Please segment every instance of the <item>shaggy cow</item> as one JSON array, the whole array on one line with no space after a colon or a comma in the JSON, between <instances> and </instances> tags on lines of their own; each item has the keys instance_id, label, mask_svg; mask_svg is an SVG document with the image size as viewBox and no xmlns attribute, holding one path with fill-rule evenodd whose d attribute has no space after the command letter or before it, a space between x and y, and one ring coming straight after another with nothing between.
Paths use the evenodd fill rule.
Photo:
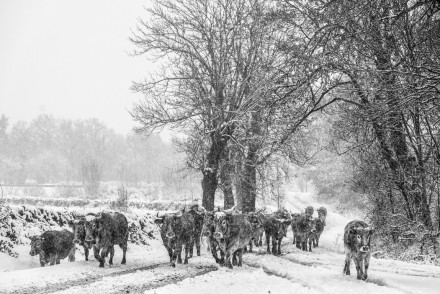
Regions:
<instances>
[{"instance_id":1,"label":"shaggy cow","mask_svg":"<svg viewBox=\"0 0 440 294\"><path fill-rule=\"evenodd\" d=\"M235 215L227 213L221 212L216 214L216 221L214 237L216 238L222 250L225 254L225 265L232 269L233 265L231 261L234 254L238 254L238 266L242 266L242 260L243 248L248 244L252 237L252 227L246 216L242 214Z\"/></svg>"},{"instance_id":2,"label":"shaggy cow","mask_svg":"<svg viewBox=\"0 0 440 294\"><path fill-rule=\"evenodd\" d=\"M267 252L271 254L270 243L270 238L272 238L272 254L276 255L281 253L281 243L283 238L287 233L287 229L291 222L291 218L288 212L284 210L280 210L272 214L264 215L265 219L263 220L263 224L266 237Z\"/></svg>"},{"instance_id":3,"label":"shaggy cow","mask_svg":"<svg viewBox=\"0 0 440 294\"><path fill-rule=\"evenodd\" d=\"M220 245L217 240L214 236L215 230L215 213L213 212L205 212L203 227L202 232L203 236L204 236L208 237L209 243L209 248L216 262L216 263L223 264L224 262L224 252L221 250ZM218 253L220 253L220 258L218 257Z\"/></svg>"},{"instance_id":4,"label":"shaggy cow","mask_svg":"<svg viewBox=\"0 0 440 294\"><path fill-rule=\"evenodd\" d=\"M374 232L365 222L356 220L348 223L345 228L344 233L344 244L346 257L345 262L343 273L350 276L350 269L351 259L353 259L356 267L357 273L357 279L367 280L368 276L367 271L368 271L370 256L371 258L371 249L370 245L371 241L371 237Z\"/></svg>"},{"instance_id":5,"label":"shaggy cow","mask_svg":"<svg viewBox=\"0 0 440 294\"><path fill-rule=\"evenodd\" d=\"M71 220L67 222L69 226L72 230L74 235L73 242L82 246L83 246L84 251L85 255L85 260L88 261L89 251L88 244L85 243L86 236L85 225L85 218L81 218L83 219L75 220Z\"/></svg>"},{"instance_id":6,"label":"shaggy cow","mask_svg":"<svg viewBox=\"0 0 440 294\"><path fill-rule=\"evenodd\" d=\"M315 231L312 230L311 233L309 237L309 242L312 242L314 248L318 247L319 245L319 240L322 233L324 229L324 221L319 218L315 218L314 220L313 218L313 224L315 228Z\"/></svg>"},{"instance_id":7,"label":"shaggy cow","mask_svg":"<svg viewBox=\"0 0 440 294\"><path fill-rule=\"evenodd\" d=\"M179 211L181 212L166 215L161 217L157 216L155 223L160 225L161 235L164 245L168 252L170 259L170 265L174 267L176 263L182 263L181 256L182 247L185 246L185 255L184 264L188 264L188 254L194 245L194 218L191 213Z\"/></svg>"},{"instance_id":8,"label":"shaggy cow","mask_svg":"<svg viewBox=\"0 0 440 294\"><path fill-rule=\"evenodd\" d=\"M75 246L73 242L74 234L67 230L61 231L47 231L39 236L34 236L30 237L31 241L31 248L30 255L34 256L38 254L40 259L40 264L43 268L48 262L50 265L59 264L61 259L68 257L69 262L75 261Z\"/></svg>"},{"instance_id":9,"label":"shaggy cow","mask_svg":"<svg viewBox=\"0 0 440 294\"><path fill-rule=\"evenodd\" d=\"M310 235L315 229L315 225L312 218L308 215L302 213L299 217L297 216L294 217L294 222L292 222L292 230L294 231L294 237L296 245L296 247L303 250L303 251L307 251L307 243L309 240L309 251L313 251L311 249L311 243L309 239ZM294 226L295 228L294 230L293 228Z\"/></svg>"},{"instance_id":10,"label":"shaggy cow","mask_svg":"<svg viewBox=\"0 0 440 294\"><path fill-rule=\"evenodd\" d=\"M126 264L126 257L128 238L128 222L125 216L121 213L115 212L105 213L103 212L96 216L87 215L85 219L85 228L86 234L85 243L93 244L94 254L95 257L100 263L99 267L104 267L106 257L108 252L110 253L109 265L113 265L114 247L117 243L123 251L123 256L121 264ZM99 251L101 251L101 255L99 255Z\"/></svg>"}]
</instances>

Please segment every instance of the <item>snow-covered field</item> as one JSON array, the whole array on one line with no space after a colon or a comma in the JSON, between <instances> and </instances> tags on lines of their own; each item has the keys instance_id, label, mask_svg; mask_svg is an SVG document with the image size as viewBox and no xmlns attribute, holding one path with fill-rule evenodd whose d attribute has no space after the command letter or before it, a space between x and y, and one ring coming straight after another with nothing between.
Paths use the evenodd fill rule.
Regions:
<instances>
[{"instance_id":1,"label":"snow-covered field","mask_svg":"<svg viewBox=\"0 0 440 294\"><path fill-rule=\"evenodd\" d=\"M169 267L167 254L160 241L153 240L151 247L131 245L127 254L127 265L120 265L121 250L116 248L114 267L98 268L98 263L92 259L87 263L81 254L77 254L77 261L73 263L63 261L60 265L42 268L38 267L37 257L26 256L31 268L0 273L0 293L162 293L229 293L342 293L346 292L361 293L440 293L440 267L380 259L371 259L368 281L358 281L355 276L343 276L342 271L344 260L341 238L345 224L353 217L347 218L328 208L327 226L321 238L320 247L311 252L303 252L293 247L291 230L283 243L281 256L273 256L265 253L265 247L257 248L258 252L244 255L244 267L231 270L217 266L204 245L202 256L191 259L189 265L178 264L176 268ZM310 193L289 193L286 208L296 212L311 204L316 208L323 205L314 203Z\"/></svg>"}]
</instances>

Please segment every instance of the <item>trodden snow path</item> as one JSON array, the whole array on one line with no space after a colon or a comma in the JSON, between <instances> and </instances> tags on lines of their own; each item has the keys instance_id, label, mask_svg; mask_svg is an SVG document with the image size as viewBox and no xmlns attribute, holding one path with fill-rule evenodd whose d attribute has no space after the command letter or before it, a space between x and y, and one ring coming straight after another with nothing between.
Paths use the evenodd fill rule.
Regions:
<instances>
[{"instance_id":1,"label":"trodden snow path","mask_svg":"<svg viewBox=\"0 0 440 294\"><path fill-rule=\"evenodd\" d=\"M241 293L245 294L270 293L341 293L354 291L359 294L382 293L439 293L440 285L440 267L408 263L390 260L371 259L368 281L361 281L356 279L354 266L352 265L352 276L343 276L342 271L345 256L341 253L342 242L341 237L345 224L350 220L328 208L327 226L321 238L320 247L310 252L301 252L292 243L292 234L289 229L288 237L283 240L282 256L275 256L265 253L266 246L258 248L256 253L244 255L244 267L231 270L217 266L203 245L202 256L191 258L188 265L178 264L176 268L171 268L168 264L168 256L161 242L154 242L149 250L142 246L130 246L127 255L127 265L120 265L121 251L117 247L113 267L99 268L96 261L85 262L81 256L77 256L77 261L73 263L63 261L60 265L41 268L37 267L28 269L0 273L0 293L94 293L174 293L190 294L207 293ZM312 205L316 208L321 205L312 202L310 193L290 193L286 206L294 212L302 211L306 205Z\"/></svg>"}]
</instances>

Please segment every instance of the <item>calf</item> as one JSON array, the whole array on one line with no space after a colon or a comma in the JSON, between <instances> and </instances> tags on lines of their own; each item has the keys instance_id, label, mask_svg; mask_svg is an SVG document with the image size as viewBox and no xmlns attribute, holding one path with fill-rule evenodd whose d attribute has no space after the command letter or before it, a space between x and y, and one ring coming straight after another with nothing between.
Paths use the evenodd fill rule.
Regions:
<instances>
[{"instance_id":1,"label":"calf","mask_svg":"<svg viewBox=\"0 0 440 294\"><path fill-rule=\"evenodd\" d=\"M34 256L38 254L40 258L40 264L43 268L48 262L50 265L59 264L61 259L68 257L69 262L75 261L75 246L73 242L74 234L67 230L61 231L47 231L39 236L30 237L31 241L31 248L30 255Z\"/></svg>"},{"instance_id":2,"label":"calf","mask_svg":"<svg viewBox=\"0 0 440 294\"><path fill-rule=\"evenodd\" d=\"M242 260L243 248L248 244L252 237L252 227L246 216L242 214L235 215L223 213L217 213L216 218L215 231L214 236L225 254L225 265L230 268L233 269L232 259L234 254L238 254L238 266L242 266Z\"/></svg>"},{"instance_id":3,"label":"calf","mask_svg":"<svg viewBox=\"0 0 440 294\"><path fill-rule=\"evenodd\" d=\"M121 264L126 264L126 257L128 238L128 222L125 216L118 212L103 213L103 212L96 216L92 215L86 215L84 227L86 234L85 243L93 244L94 256L100 263L99 267L104 267L106 257L109 252L110 254L109 264L113 265L114 245L119 245L123 251L123 256ZM101 250L101 255L98 254Z\"/></svg>"},{"instance_id":4,"label":"calf","mask_svg":"<svg viewBox=\"0 0 440 294\"><path fill-rule=\"evenodd\" d=\"M371 249L370 245L371 241L371 237L374 232L365 222L356 220L348 223L345 228L344 233L344 244L346 257L345 262L343 273L350 276L350 269L351 259L353 259L356 267L357 273L357 279L367 280L368 276L367 271L368 271L370 256L371 258Z\"/></svg>"},{"instance_id":5,"label":"calf","mask_svg":"<svg viewBox=\"0 0 440 294\"><path fill-rule=\"evenodd\" d=\"M194 245L194 217L189 212L178 212L180 213L170 214L161 217L157 216L155 223L160 225L161 235L164 245L168 252L170 259L170 265L175 268L176 261L181 264L181 255L182 247L185 246L185 257L184 264L188 264L188 253Z\"/></svg>"},{"instance_id":6,"label":"calf","mask_svg":"<svg viewBox=\"0 0 440 294\"><path fill-rule=\"evenodd\" d=\"M315 231L312 230L310 235L309 238L310 241L308 241L313 243L313 247L315 248L319 246L319 240L322 233L324 229L324 223L320 218L316 218L312 220L315 228ZM313 230L313 225L312 228Z\"/></svg>"}]
</instances>

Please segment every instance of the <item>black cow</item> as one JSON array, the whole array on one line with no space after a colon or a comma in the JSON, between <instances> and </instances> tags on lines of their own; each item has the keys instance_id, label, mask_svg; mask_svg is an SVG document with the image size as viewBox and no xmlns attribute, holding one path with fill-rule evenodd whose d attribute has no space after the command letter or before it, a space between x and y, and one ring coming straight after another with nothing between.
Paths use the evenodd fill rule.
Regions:
<instances>
[{"instance_id":1,"label":"black cow","mask_svg":"<svg viewBox=\"0 0 440 294\"><path fill-rule=\"evenodd\" d=\"M374 232L366 223L362 221L355 220L348 223L345 228L344 233L344 244L346 257L345 262L343 273L350 276L350 269L351 259L353 259L356 267L357 273L357 279L367 280L368 276L367 271L368 271L370 256L371 258L371 237Z\"/></svg>"},{"instance_id":2,"label":"black cow","mask_svg":"<svg viewBox=\"0 0 440 294\"><path fill-rule=\"evenodd\" d=\"M264 219L265 219L262 213L258 211L257 212L253 213L255 212L248 213L248 220L250 221L252 228L252 237L250 242L249 243L249 251L252 252L253 248L253 241L257 247L262 246L262 236L264 232Z\"/></svg>"},{"instance_id":3,"label":"black cow","mask_svg":"<svg viewBox=\"0 0 440 294\"><path fill-rule=\"evenodd\" d=\"M276 255L281 253L281 244L283 237L285 237L287 233L287 229L291 222L290 216L288 212L283 210L280 210L275 213L264 215L263 224L266 237L267 252ZM272 237L272 252L270 246L270 240Z\"/></svg>"},{"instance_id":4,"label":"black cow","mask_svg":"<svg viewBox=\"0 0 440 294\"><path fill-rule=\"evenodd\" d=\"M100 263L99 267L104 267L106 257L109 251L110 255L109 264L113 265L114 245L118 244L123 251L123 256L121 264L126 264L126 257L128 238L128 222L125 216L118 212L113 212L105 213L103 212L96 216L88 215L85 219L85 228L86 234L85 243L93 244L94 256ZM99 255L99 251L101 251L101 255Z\"/></svg>"},{"instance_id":5,"label":"black cow","mask_svg":"<svg viewBox=\"0 0 440 294\"><path fill-rule=\"evenodd\" d=\"M292 229L294 232L296 247L303 250L303 251L307 251L307 243L309 240L309 251L313 251L311 249L311 243L309 239L311 233L316 230L315 225L311 216L307 214L301 214L299 217L297 216L294 217L294 221L292 223Z\"/></svg>"},{"instance_id":6,"label":"black cow","mask_svg":"<svg viewBox=\"0 0 440 294\"><path fill-rule=\"evenodd\" d=\"M73 242L74 234L67 230L63 230L61 231L47 231L39 236L34 236L30 237L31 241L31 248L30 255L34 256L38 254L40 259L40 264L43 268L48 262L50 265L59 264L61 259L68 257L69 262L75 261L75 246Z\"/></svg>"},{"instance_id":7,"label":"black cow","mask_svg":"<svg viewBox=\"0 0 440 294\"><path fill-rule=\"evenodd\" d=\"M221 250L220 245L217 240L214 236L215 230L215 213L213 212L205 212L202 234L207 237L208 237L210 250L216 262L216 263L223 264L224 262L224 252ZM218 253L220 254L220 258L219 259Z\"/></svg>"},{"instance_id":8,"label":"black cow","mask_svg":"<svg viewBox=\"0 0 440 294\"><path fill-rule=\"evenodd\" d=\"M192 209L188 212L193 216L194 220L194 232L193 243L195 243L196 248L197 252L197 256L201 256L200 247L200 243L203 226L204 220L204 213L200 211L200 212L195 209ZM191 257L193 256L193 249L194 245L192 245L189 251L190 258Z\"/></svg>"},{"instance_id":9,"label":"black cow","mask_svg":"<svg viewBox=\"0 0 440 294\"><path fill-rule=\"evenodd\" d=\"M319 245L319 240L322 233L324 229L324 221L319 218L314 218L313 221L315 230L313 232L313 224L311 233L309 237L309 242L312 242L314 248L318 247Z\"/></svg>"},{"instance_id":10,"label":"black cow","mask_svg":"<svg viewBox=\"0 0 440 294\"><path fill-rule=\"evenodd\" d=\"M184 264L188 264L188 254L194 245L194 218L191 213L182 211L177 213L165 215L161 217L157 216L155 223L160 225L161 235L164 245L168 252L170 259L170 265L174 267L176 263L182 263L181 256L182 247L185 246L185 257Z\"/></svg>"},{"instance_id":11,"label":"black cow","mask_svg":"<svg viewBox=\"0 0 440 294\"><path fill-rule=\"evenodd\" d=\"M70 226L72 230L74 235L73 242L82 246L83 246L84 251L85 255L85 260L88 261L89 251L88 245L89 247L90 245L85 242L86 237L85 224L85 218L82 218L78 220L69 220L68 222L69 228Z\"/></svg>"},{"instance_id":12,"label":"black cow","mask_svg":"<svg viewBox=\"0 0 440 294\"><path fill-rule=\"evenodd\" d=\"M220 245L221 249L225 254L225 265L230 268L233 269L232 259L234 254L238 254L238 266L242 266L242 256L244 247L249 244L252 237L252 227L246 216L242 214L235 215L227 213L221 212L216 214L216 220L214 237L215 237Z\"/></svg>"}]
</instances>

